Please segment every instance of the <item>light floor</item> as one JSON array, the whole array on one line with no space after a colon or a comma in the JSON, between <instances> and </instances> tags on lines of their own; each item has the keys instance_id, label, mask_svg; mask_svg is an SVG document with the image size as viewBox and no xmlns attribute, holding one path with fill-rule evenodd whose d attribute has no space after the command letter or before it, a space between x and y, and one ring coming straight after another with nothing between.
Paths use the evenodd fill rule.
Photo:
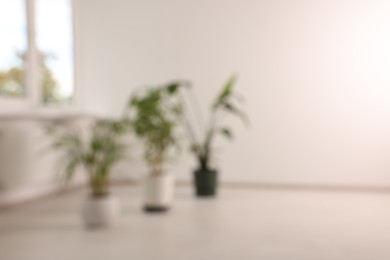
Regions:
<instances>
[{"instance_id":1,"label":"light floor","mask_svg":"<svg viewBox=\"0 0 390 260\"><path fill-rule=\"evenodd\" d=\"M78 216L79 199L83 197L83 192L77 191L8 210L0 213L0 260L7 260L166 260L277 260L315 260L319 259L328 260L390 260L390 194L265 190L224 188L217 199L195 199L190 189L185 187L178 188L174 209L167 215L146 215L140 209L141 205L138 188L122 186L115 188L115 192L123 201L123 214L116 226L108 230L92 231L83 229Z\"/></svg>"}]
</instances>

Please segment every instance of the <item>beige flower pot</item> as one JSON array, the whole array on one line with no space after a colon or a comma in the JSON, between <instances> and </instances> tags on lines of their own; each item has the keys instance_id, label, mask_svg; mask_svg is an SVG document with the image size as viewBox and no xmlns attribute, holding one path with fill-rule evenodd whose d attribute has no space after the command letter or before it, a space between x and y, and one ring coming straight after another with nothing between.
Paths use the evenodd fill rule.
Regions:
<instances>
[{"instance_id":1,"label":"beige flower pot","mask_svg":"<svg viewBox=\"0 0 390 260\"><path fill-rule=\"evenodd\" d=\"M168 210L171 206L173 200L174 190L174 177L170 174L164 174L157 176L148 176L144 181L144 210L147 212L164 212Z\"/></svg>"},{"instance_id":2,"label":"beige flower pot","mask_svg":"<svg viewBox=\"0 0 390 260\"><path fill-rule=\"evenodd\" d=\"M99 198L88 196L84 201L82 205L81 211L81 215L86 227L91 228L102 228L111 226L115 222L119 215L120 211L120 204L118 199L112 196L107 196Z\"/></svg>"}]
</instances>

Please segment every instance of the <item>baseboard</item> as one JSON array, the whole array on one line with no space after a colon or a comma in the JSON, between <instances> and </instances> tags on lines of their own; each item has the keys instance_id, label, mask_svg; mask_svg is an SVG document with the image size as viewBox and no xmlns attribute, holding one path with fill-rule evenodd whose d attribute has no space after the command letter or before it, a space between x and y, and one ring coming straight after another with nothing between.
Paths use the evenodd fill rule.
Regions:
<instances>
[{"instance_id":1,"label":"baseboard","mask_svg":"<svg viewBox=\"0 0 390 260\"><path fill-rule=\"evenodd\" d=\"M76 183L72 185L65 187L58 185L49 185L41 187L28 188L22 189L22 188L10 190L7 190L0 192L0 211L14 207L45 199L54 196L66 193L73 190L78 189L86 185L83 183Z\"/></svg>"},{"instance_id":2,"label":"baseboard","mask_svg":"<svg viewBox=\"0 0 390 260\"><path fill-rule=\"evenodd\" d=\"M283 183L251 182L237 181L222 181L219 186L224 188L243 189L271 190L300 191L311 191L334 192L357 192L380 193L390 193L390 187L388 186L338 185L301 184ZM77 183L69 187L55 186L39 187L22 190L16 190L4 193L0 193L0 211L8 208L22 205L65 193L72 191L76 189L80 189L85 187L85 183ZM123 180L116 180L111 183L116 186L122 185L131 186L140 185L140 181L129 179L127 178ZM191 181L179 180L175 183L180 187L189 187L193 185Z\"/></svg>"},{"instance_id":3,"label":"baseboard","mask_svg":"<svg viewBox=\"0 0 390 260\"><path fill-rule=\"evenodd\" d=\"M69 192L85 188L87 184L83 180L79 180L71 185L66 186L60 185L49 185L37 187L21 188L10 190L3 190L0 194L0 211L14 207L23 205L49 198L50 197L68 193ZM130 185L135 185L138 183L127 178L123 180L118 179L113 181L112 184L116 186L123 185L129 186Z\"/></svg>"},{"instance_id":4,"label":"baseboard","mask_svg":"<svg viewBox=\"0 0 390 260\"><path fill-rule=\"evenodd\" d=\"M250 189L258 189L281 190L286 190L319 191L342 192L358 192L381 193L390 193L390 186L368 185L356 185L334 184L310 184L294 183L272 182L264 182L258 181L254 182L244 181L237 181L221 180L219 186L225 188ZM117 180L112 184L117 185L140 185L140 180L127 179L123 180ZM176 180L176 186L189 187L194 183L190 180Z\"/></svg>"},{"instance_id":5,"label":"baseboard","mask_svg":"<svg viewBox=\"0 0 390 260\"><path fill-rule=\"evenodd\" d=\"M230 181L221 181L219 186L226 188L254 189L284 190L321 191L344 192L355 192L386 193L390 193L390 186L374 186L357 185L317 184L305 184L283 183L261 182ZM191 186L193 182L180 180L176 182L180 186Z\"/></svg>"}]
</instances>

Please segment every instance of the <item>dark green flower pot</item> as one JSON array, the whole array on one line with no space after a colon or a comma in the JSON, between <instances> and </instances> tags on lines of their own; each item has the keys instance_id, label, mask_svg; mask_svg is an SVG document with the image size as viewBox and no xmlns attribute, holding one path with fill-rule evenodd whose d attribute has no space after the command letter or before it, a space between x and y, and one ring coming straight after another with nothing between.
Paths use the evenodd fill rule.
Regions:
<instances>
[{"instance_id":1,"label":"dark green flower pot","mask_svg":"<svg viewBox=\"0 0 390 260\"><path fill-rule=\"evenodd\" d=\"M211 197L216 195L217 186L218 172L215 170L201 169L197 169L199 170L194 171L194 184L196 192L196 195L200 197Z\"/></svg>"}]
</instances>

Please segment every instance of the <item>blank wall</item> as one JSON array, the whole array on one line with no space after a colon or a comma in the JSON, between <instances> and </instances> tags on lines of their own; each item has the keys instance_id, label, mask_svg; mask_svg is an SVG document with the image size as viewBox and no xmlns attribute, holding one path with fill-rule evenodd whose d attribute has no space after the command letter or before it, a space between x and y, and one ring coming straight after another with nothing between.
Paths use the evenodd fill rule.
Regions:
<instances>
[{"instance_id":1,"label":"blank wall","mask_svg":"<svg viewBox=\"0 0 390 260\"><path fill-rule=\"evenodd\" d=\"M236 139L233 143L219 142L218 164L223 174L222 178L229 181L347 185L390 185L390 2L385 0L294 0L242 0L201 0L197 1L181 0L86 0L81 2L81 22L82 86L84 90L84 108L90 112L106 115L119 115L129 93L139 86L163 83L169 80L181 78L192 80L198 97L202 105L207 106L229 75L234 72L240 77L236 89L246 97L246 109L251 119L251 126L247 129L234 122ZM195 162L184 155L182 161L172 168L179 178L188 179ZM135 167L126 170L136 175L140 168Z\"/></svg>"}]
</instances>

